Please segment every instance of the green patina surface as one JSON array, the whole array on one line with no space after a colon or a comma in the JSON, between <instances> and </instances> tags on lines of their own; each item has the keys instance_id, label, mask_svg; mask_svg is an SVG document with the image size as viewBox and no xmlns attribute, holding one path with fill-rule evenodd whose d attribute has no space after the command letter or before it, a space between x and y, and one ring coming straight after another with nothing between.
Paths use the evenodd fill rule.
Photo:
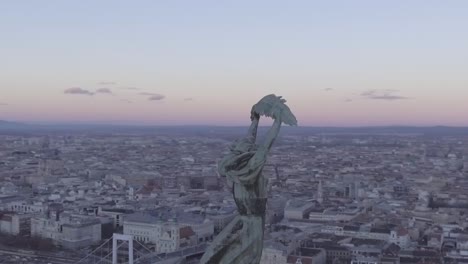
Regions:
<instances>
[{"instance_id":1,"label":"green patina surface","mask_svg":"<svg viewBox=\"0 0 468 264\"><path fill-rule=\"evenodd\" d=\"M289 125L297 125L297 120L290 110L285 104L285 100L274 95L268 95L261 99L251 110L251 125L246 136L236 142L231 146L230 153L223 158L219 164L219 173L227 178L228 185L232 190L239 214L215 239L203 256L200 263L207 264L259 264L263 248L263 241L266 205L268 196L267 189L268 180L263 177L262 172L268 154L280 130L282 122ZM265 141L261 144L256 143L258 125L261 116L271 117L275 120L266 137Z\"/></svg>"}]
</instances>

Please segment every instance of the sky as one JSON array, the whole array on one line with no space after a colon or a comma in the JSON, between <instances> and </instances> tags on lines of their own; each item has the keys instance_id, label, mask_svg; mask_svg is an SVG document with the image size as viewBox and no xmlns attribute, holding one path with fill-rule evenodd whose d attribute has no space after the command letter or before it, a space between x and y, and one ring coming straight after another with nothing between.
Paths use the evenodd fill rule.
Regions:
<instances>
[{"instance_id":1,"label":"sky","mask_svg":"<svg viewBox=\"0 0 468 264\"><path fill-rule=\"evenodd\" d=\"M333 126L430 125L468 126L468 0L401 0L381 1L369 0L287 1L265 0L208 1L150 0L122 1L118 0L42 1L9 0L0 3L0 120L41 123L91 123L169 125L248 125L251 106L264 96L273 93L284 97L302 126Z\"/></svg>"}]
</instances>

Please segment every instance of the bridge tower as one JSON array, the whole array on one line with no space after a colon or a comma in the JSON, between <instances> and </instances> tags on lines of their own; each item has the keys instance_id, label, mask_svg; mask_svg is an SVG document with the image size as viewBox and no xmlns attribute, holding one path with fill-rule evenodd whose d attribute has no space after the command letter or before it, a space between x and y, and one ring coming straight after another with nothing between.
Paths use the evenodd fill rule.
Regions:
<instances>
[{"instance_id":1,"label":"bridge tower","mask_svg":"<svg viewBox=\"0 0 468 264\"><path fill-rule=\"evenodd\" d=\"M129 260L128 264L134 264L133 247L133 237L130 235L115 234L113 235L112 252L112 264L118 264L118 242L120 241L124 241L128 243L128 256Z\"/></svg>"}]
</instances>

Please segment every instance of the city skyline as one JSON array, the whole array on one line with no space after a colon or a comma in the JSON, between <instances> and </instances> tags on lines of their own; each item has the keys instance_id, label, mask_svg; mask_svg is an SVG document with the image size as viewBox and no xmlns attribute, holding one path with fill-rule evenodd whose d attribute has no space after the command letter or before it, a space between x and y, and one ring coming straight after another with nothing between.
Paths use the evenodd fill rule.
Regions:
<instances>
[{"instance_id":1,"label":"city skyline","mask_svg":"<svg viewBox=\"0 0 468 264\"><path fill-rule=\"evenodd\" d=\"M110 1L46 2L9 1L0 8L0 30L4 33L0 47L0 74L0 120L40 123L92 123L160 125L246 125L249 121L248 107L267 94L273 93L283 96L294 109L301 126L376 126L399 125L431 126L436 125L467 126L468 77L465 72L468 67L468 36L464 33L468 24L468 2L452 0L449 4L436 1L386 2L364 1L337 1L317 2L301 1L287 4L275 1L197 2Z\"/></svg>"}]
</instances>

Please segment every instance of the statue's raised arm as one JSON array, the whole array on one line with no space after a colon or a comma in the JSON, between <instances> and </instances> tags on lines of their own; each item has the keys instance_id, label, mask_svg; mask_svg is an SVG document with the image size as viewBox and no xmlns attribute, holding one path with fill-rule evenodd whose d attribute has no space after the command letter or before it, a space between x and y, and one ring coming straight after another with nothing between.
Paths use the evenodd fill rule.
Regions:
<instances>
[{"instance_id":1,"label":"statue's raised arm","mask_svg":"<svg viewBox=\"0 0 468 264\"><path fill-rule=\"evenodd\" d=\"M275 94L270 94L261 99L251 110L260 115L273 118L275 120L272 126L268 132L265 139L264 144L261 146L267 151L269 150L277 137L279 133L282 123L292 126L297 126L297 119L286 104L286 100L279 96L273 95Z\"/></svg>"},{"instance_id":2,"label":"statue's raised arm","mask_svg":"<svg viewBox=\"0 0 468 264\"><path fill-rule=\"evenodd\" d=\"M279 96L274 95L273 93L262 98L257 104L253 106L252 111L262 116L270 117L276 120L280 118L282 123L292 126L297 126L297 119L286 104L286 100Z\"/></svg>"}]
</instances>

